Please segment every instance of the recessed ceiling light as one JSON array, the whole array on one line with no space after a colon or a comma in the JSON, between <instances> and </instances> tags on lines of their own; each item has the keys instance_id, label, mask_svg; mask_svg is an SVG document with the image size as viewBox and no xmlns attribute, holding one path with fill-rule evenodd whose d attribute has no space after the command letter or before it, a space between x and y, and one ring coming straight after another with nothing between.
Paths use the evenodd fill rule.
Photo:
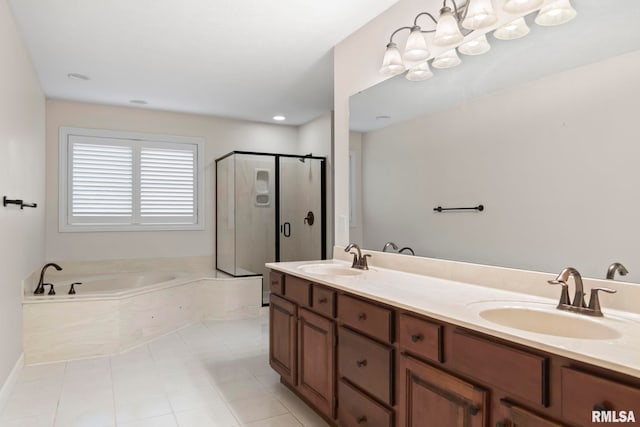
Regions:
<instances>
[{"instance_id":1,"label":"recessed ceiling light","mask_svg":"<svg viewBox=\"0 0 640 427\"><path fill-rule=\"evenodd\" d=\"M133 99L129 101L132 104L142 105L146 105L149 103L145 100L137 99Z\"/></svg>"},{"instance_id":2,"label":"recessed ceiling light","mask_svg":"<svg viewBox=\"0 0 640 427\"><path fill-rule=\"evenodd\" d=\"M381 116L376 116L377 121L378 120L382 120L391 119L391 116L387 115L379 115Z\"/></svg>"},{"instance_id":3,"label":"recessed ceiling light","mask_svg":"<svg viewBox=\"0 0 640 427\"><path fill-rule=\"evenodd\" d=\"M283 121L287 118L285 116L281 115L275 115L277 116L273 116L273 120L278 121Z\"/></svg>"},{"instance_id":4,"label":"recessed ceiling light","mask_svg":"<svg viewBox=\"0 0 640 427\"><path fill-rule=\"evenodd\" d=\"M70 79L77 80L81 80L85 81L90 80L90 77L82 74L76 73L70 73L66 76Z\"/></svg>"}]
</instances>

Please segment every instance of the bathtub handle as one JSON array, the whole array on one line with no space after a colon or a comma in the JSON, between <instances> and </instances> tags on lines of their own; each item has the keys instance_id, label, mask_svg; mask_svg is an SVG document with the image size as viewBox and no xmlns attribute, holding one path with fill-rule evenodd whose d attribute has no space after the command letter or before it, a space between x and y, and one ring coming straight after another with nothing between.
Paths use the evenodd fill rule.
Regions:
<instances>
[{"instance_id":1,"label":"bathtub handle","mask_svg":"<svg viewBox=\"0 0 640 427\"><path fill-rule=\"evenodd\" d=\"M83 283L81 282L76 282L72 283L68 293L69 295L73 295L77 293L76 292L74 286L76 285L80 285Z\"/></svg>"},{"instance_id":2,"label":"bathtub handle","mask_svg":"<svg viewBox=\"0 0 640 427\"><path fill-rule=\"evenodd\" d=\"M55 292L54 285L51 283L45 283L44 282L43 287L48 285L49 287L50 285L50 291L49 289L48 295L53 295L57 294Z\"/></svg>"}]
</instances>

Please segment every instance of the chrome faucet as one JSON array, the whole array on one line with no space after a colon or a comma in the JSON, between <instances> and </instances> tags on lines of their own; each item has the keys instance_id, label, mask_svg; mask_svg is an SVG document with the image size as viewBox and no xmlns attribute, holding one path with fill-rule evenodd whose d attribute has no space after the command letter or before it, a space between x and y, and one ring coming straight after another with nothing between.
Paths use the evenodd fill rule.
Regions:
<instances>
[{"instance_id":1,"label":"chrome faucet","mask_svg":"<svg viewBox=\"0 0 640 427\"><path fill-rule=\"evenodd\" d=\"M44 287L45 286L44 281L44 275L46 270L50 267L54 267L57 271L61 271L63 269L58 264L54 263L48 263L43 266L43 267L41 271L39 281L37 286L35 290L34 289L34 294L38 295L39 294L43 294L45 290ZM53 292L53 285L51 285L51 288L50 293ZM51 284L47 284L45 285L49 285Z\"/></svg>"},{"instance_id":2,"label":"chrome faucet","mask_svg":"<svg viewBox=\"0 0 640 427\"><path fill-rule=\"evenodd\" d=\"M398 250L398 246L393 242L389 241L391 242L387 242L384 246L382 252L386 252L389 247L391 247L395 250Z\"/></svg>"},{"instance_id":3,"label":"chrome faucet","mask_svg":"<svg viewBox=\"0 0 640 427\"><path fill-rule=\"evenodd\" d=\"M593 316L603 316L600 305L598 291L610 293L615 293L618 291L608 288L599 287L591 289L589 305L585 305L585 294L581 275L575 268L569 267L562 270L555 280L549 280L548 284L559 285L563 286L559 302L557 308L561 310L565 310ZM574 277L575 291L573 302L569 299L568 282L569 277Z\"/></svg>"},{"instance_id":4,"label":"chrome faucet","mask_svg":"<svg viewBox=\"0 0 640 427\"><path fill-rule=\"evenodd\" d=\"M620 263L616 262L611 264L608 268L606 278L608 280L614 280L616 272L618 272L620 276L624 276L629 273L625 266Z\"/></svg>"},{"instance_id":5,"label":"chrome faucet","mask_svg":"<svg viewBox=\"0 0 640 427\"><path fill-rule=\"evenodd\" d=\"M349 253L353 254L353 260L351 268L354 268L364 270L368 270L367 258L372 256L369 254L362 255L361 251L358 245L354 243L350 243L344 250ZM356 249L357 253L349 252L353 249Z\"/></svg>"}]
</instances>

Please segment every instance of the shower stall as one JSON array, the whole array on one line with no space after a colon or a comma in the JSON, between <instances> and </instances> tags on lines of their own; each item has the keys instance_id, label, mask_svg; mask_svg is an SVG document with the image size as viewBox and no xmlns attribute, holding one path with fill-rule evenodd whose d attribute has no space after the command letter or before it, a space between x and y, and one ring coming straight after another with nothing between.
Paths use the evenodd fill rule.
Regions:
<instances>
[{"instance_id":1,"label":"shower stall","mask_svg":"<svg viewBox=\"0 0 640 427\"><path fill-rule=\"evenodd\" d=\"M216 269L236 277L263 275L263 304L268 303L268 271L263 264L275 261L297 261L326 259L326 162L324 157L234 151L216 160Z\"/></svg>"}]
</instances>

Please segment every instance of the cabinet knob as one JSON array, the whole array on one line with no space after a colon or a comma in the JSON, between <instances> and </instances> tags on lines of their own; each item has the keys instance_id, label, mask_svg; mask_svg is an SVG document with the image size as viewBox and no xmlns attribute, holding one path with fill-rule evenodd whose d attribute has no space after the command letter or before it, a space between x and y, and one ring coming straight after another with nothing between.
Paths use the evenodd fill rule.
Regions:
<instances>
[{"instance_id":1,"label":"cabinet knob","mask_svg":"<svg viewBox=\"0 0 640 427\"><path fill-rule=\"evenodd\" d=\"M366 319L366 317L367 317L365 313L359 313L357 318L361 321Z\"/></svg>"},{"instance_id":2,"label":"cabinet knob","mask_svg":"<svg viewBox=\"0 0 640 427\"><path fill-rule=\"evenodd\" d=\"M328 299L327 301L327 298L322 298L317 301L321 304L323 304L327 303Z\"/></svg>"},{"instance_id":3,"label":"cabinet knob","mask_svg":"<svg viewBox=\"0 0 640 427\"><path fill-rule=\"evenodd\" d=\"M367 364L367 360L365 359L361 360L356 361L357 366L360 367L365 367Z\"/></svg>"},{"instance_id":4,"label":"cabinet knob","mask_svg":"<svg viewBox=\"0 0 640 427\"><path fill-rule=\"evenodd\" d=\"M607 406L605 402L600 402L593 405L593 411L603 412L608 410L608 404Z\"/></svg>"},{"instance_id":5,"label":"cabinet knob","mask_svg":"<svg viewBox=\"0 0 640 427\"><path fill-rule=\"evenodd\" d=\"M480 410L477 405L473 405L469 407L469 413L473 416L477 415L480 411Z\"/></svg>"},{"instance_id":6,"label":"cabinet knob","mask_svg":"<svg viewBox=\"0 0 640 427\"><path fill-rule=\"evenodd\" d=\"M273 280L275 281L271 281L271 285L276 285L280 282Z\"/></svg>"},{"instance_id":7,"label":"cabinet knob","mask_svg":"<svg viewBox=\"0 0 640 427\"><path fill-rule=\"evenodd\" d=\"M367 420L366 416L361 416L359 417L358 417L356 421L357 421L357 424L364 424L368 421Z\"/></svg>"},{"instance_id":8,"label":"cabinet knob","mask_svg":"<svg viewBox=\"0 0 640 427\"><path fill-rule=\"evenodd\" d=\"M422 340L422 335L418 334L413 334L415 335L411 335L411 341L415 343Z\"/></svg>"},{"instance_id":9,"label":"cabinet knob","mask_svg":"<svg viewBox=\"0 0 640 427\"><path fill-rule=\"evenodd\" d=\"M507 427L507 424L503 421L498 421L497 423L496 421L495 427Z\"/></svg>"}]
</instances>

